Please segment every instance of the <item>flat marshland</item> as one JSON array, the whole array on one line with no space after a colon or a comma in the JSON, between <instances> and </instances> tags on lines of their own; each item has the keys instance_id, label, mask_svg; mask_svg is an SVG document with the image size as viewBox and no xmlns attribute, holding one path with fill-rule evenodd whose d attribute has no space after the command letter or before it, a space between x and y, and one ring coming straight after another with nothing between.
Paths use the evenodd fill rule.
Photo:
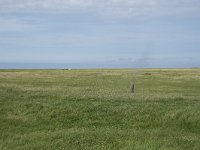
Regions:
<instances>
[{"instance_id":1,"label":"flat marshland","mask_svg":"<svg viewBox=\"0 0 200 150\"><path fill-rule=\"evenodd\" d=\"M200 69L96 69L90 70L0 70L0 150L28 150L53 149L57 150L62 149L81 149L92 149L96 150L101 149L127 149L147 150L145 149L158 150L187 150L189 149L200 150ZM131 80L135 85L135 92L134 96L130 94L129 89Z\"/></svg>"}]
</instances>

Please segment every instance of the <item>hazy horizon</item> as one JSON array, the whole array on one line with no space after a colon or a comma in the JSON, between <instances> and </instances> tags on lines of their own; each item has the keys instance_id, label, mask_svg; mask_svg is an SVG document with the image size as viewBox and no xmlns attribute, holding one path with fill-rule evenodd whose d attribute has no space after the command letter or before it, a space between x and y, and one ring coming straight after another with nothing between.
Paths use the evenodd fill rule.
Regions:
<instances>
[{"instance_id":1,"label":"hazy horizon","mask_svg":"<svg viewBox=\"0 0 200 150\"><path fill-rule=\"evenodd\" d=\"M81 64L73 63L75 64L63 63L0 63L0 69L103 69L103 68L107 69L111 68L116 69L134 69L151 68L161 68L165 69L170 68L200 68L199 66L182 66L178 66L170 65L172 66L167 65L158 67L154 65L146 67L146 66L129 65L117 64L98 64L100 63L95 64L87 63Z\"/></svg>"}]
</instances>

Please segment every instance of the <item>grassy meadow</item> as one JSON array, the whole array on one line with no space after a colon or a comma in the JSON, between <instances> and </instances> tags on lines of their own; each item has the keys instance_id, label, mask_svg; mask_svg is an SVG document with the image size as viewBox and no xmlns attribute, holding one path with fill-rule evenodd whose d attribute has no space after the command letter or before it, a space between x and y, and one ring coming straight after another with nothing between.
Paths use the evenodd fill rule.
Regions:
<instances>
[{"instance_id":1,"label":"grassy meadow","mask_svg":"<svg viewBox=\"0 0 200 150\"><path fill-rule=\"evenodd\" d=\"M110 149L119 150L190 150L200 150L200 69L96 69L90 70L0 70L0 150L58 150L62 149L77 150L105 150ZM135 92L134 96L130 94L129 87L132 80L135 84Z\"/></svg>"}]
</instances>

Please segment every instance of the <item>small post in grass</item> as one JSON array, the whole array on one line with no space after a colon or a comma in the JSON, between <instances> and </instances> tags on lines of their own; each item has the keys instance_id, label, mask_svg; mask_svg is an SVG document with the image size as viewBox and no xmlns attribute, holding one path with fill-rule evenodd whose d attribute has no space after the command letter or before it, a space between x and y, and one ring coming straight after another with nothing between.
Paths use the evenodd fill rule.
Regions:
<instances>
[{"instance_id":1,"label":"small post in grass","mask_svg":"<svg viewBox=\"0 0 200 150\"><path fill-rule=\"evenodd\" d=\"M131 82L130 87L130 92L133 96L134 94L134 84L135 83Z\"/></svg>"}]
</instances>

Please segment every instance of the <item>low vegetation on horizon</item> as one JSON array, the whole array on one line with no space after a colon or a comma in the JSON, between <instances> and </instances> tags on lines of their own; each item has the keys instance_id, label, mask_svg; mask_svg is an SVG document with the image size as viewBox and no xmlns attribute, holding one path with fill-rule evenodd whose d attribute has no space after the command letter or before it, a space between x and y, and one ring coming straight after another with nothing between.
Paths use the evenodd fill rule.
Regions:
<instances>
[{"instance_id":1,"label":"low vegetation on horizon","mask_svg":"<svg viewBox=\"0 0 200 150\"><path fill-rule=\"evenodd\" d=\"M131 149L144 150L186 150L191 149L196 150L200 150L200 69L96 69L90 70L0 70L0 150L40 150L45 149L49 150L70 149L83 150L94 149L92 150L116 149L133 150ZM135 87L134 97L130 92L130 84L133 80Z\"/></svg>"}]
</instances>

